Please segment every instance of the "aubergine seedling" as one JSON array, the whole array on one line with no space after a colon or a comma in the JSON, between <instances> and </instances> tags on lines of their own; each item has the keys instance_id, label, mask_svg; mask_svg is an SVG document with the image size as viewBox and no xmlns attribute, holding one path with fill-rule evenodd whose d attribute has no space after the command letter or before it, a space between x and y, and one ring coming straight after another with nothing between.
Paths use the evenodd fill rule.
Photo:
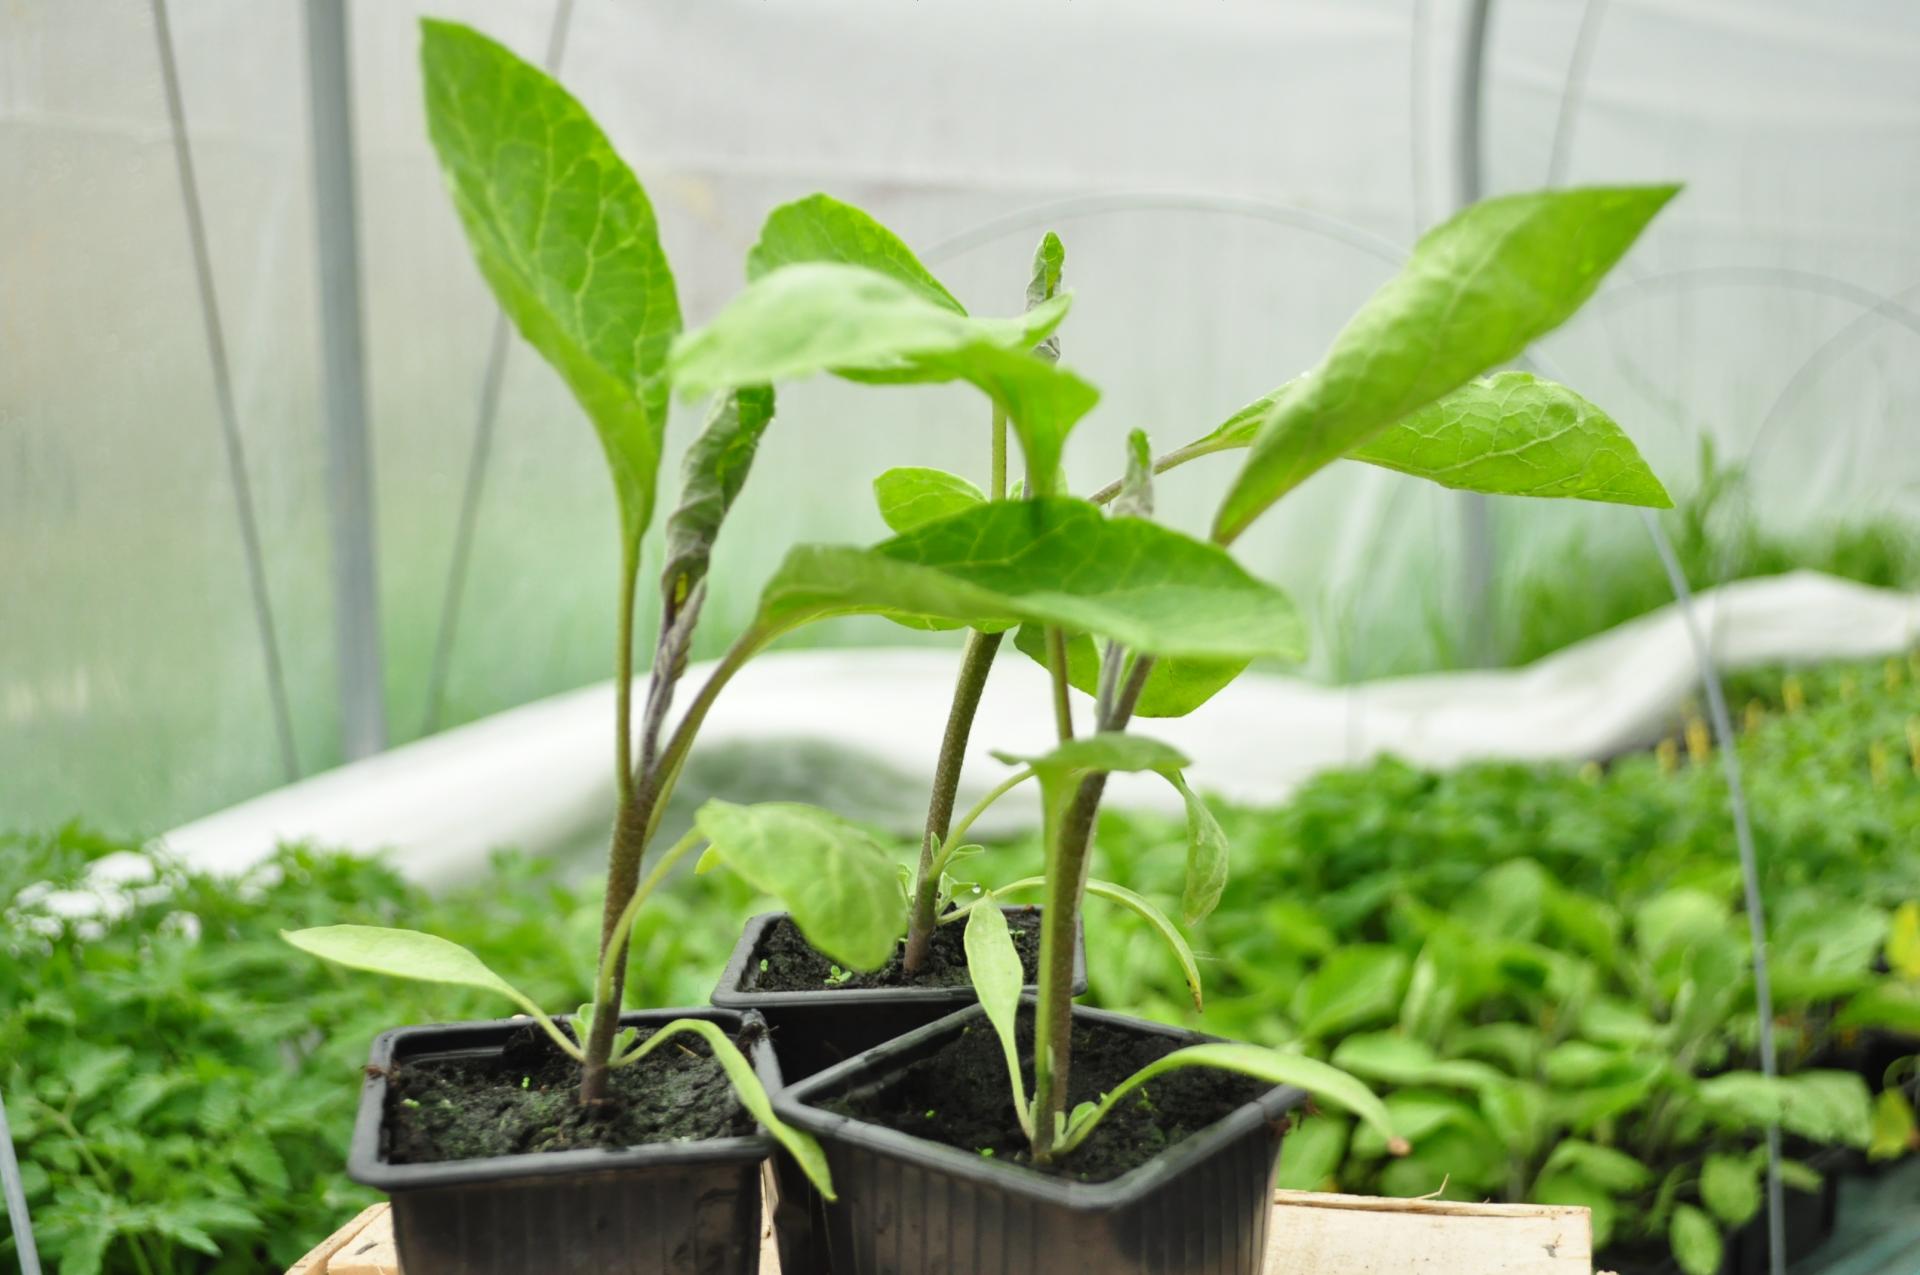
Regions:
<instances>
[{"instance_id":1,"label":"aubergine seedling","mask_svg":"<svg viewBox=\"0 0 1920 1275\"><path fill-rule=\"evenodd\" d=\"M463 948L411 931L346 926L296 932L289 941L340 963L404 977L481 986L516 1001L582 1069L582 1102L602 1102L609 1068L631 1065L674 1032L702 1033L750 1109L826 1188L820 1148L776 1119L738 1050L711 1024L681 1019L635 1045L618 1027L633 918L675 865L698 850L783 900L809 940L843 969L874 969L933 924L965 915L972 976L1009 1049L1020 970L993 907L926 908L963 843L944 830L959 772L944 753L918 871L904 900L888 848L860 826L808 805L706 803L687 836L640 870L700 725L733 675L777 638L814 621L859 613L970 633L949 736L966 730L1002 634L1050 668L1060 744L1026 759L996 795L1032 778L1042 791L1047 851L1045 892L1033 1098L1011 1071L1037 1162L1069 1151L1112 1104L1166 1067L1204 1063L1301 1085L1384 1125L1383 1109L1360 1083L1308 1057L1235 1044L1182 1049L1116 1089L1099 1108L1065 1111L1073 933L1088 891L1147 914L1198 981L1179 931L1144 898L1089 880L1089 844L1107 773L1158 771L1182 792L1193 831L1184 911L1191 920L1208 911L1226 878L1225 839L1186 784L1178 752L1124 732L1135 713L1179 714L1204 701L1255 659L1301 655L1302 626L1285 596L1239 567L1226 548L1261 511L1322 466L1346 455L1472 490L1664 504L1666 495L1617 425L1571 391L1514 371L1475 381L1573 313L1673 189L1569 190L1488 200L1436 229L1339 337L1323 362L1189 446L1150 462L1144 438L1133 439L1127 479L1089 501L1068 496L1060 467L1064 441L1100 394L1059 362L1051 338L1069 309L1057 239L1044 241L1024 314L1001 319L971 316L892 233L858 210L820 195L775 209L747 261L749 285L703 328L683 334L674 285L645 192L584 109L546 75L470 29L428 21L423 48L430 132L477 261L507 315L568 383L598 431L614 480L621 536L615 754L618 791L594 997L567 1032ZM869 384L967 382L988 396L994 415L991 492L927 470L882 476L880 498L899 534L873 547L799 546L766 583L756 613L667 729L705 593L713 544L773 416L773 383L824 372ZM666 522L661 613L645 698L635 723L631 651L642 538L652 518L669 398L714 395L707 421L685 455L680 503ZM1149 521L1151 473L1214 451L1250 450L1206 542ZM1094 734L1075 738L1070 686L1094 695ZM1008 434L1026 462L1019 499L1007 499Z\"/></svg>"}]
</instances>

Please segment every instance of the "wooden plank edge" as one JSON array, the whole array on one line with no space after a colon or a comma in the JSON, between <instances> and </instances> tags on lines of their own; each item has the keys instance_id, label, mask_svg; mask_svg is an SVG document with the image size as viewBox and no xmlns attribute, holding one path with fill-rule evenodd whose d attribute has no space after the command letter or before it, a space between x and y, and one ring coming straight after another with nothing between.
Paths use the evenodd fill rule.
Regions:
<instances>
[{"instance_id":1,"label":"wooden plank edge","mask_svg":"<svg viewBox=\"0 0 1920 1275\"><path fill-rule=\"evenodd\" d=\"M375 1219L386 1215L389 1206L383 1202L369 1206L307 1253L289 1269L286 1275L325 1275L328 1263L337 1252L373 1223Z\"/></svg>"},{"instance_id":2,"label":"wooden plank edge","mask_svg":"<svg viewBox=\"0 0 1920 1275\"><path fill-rule=\"evenodd\" d=\"M1515 1218L1557 1217L1588 1213L1584 1207L1534 1204L1505 1204L1412 1198L1371 1197L1303 1191L1275 1190L1275 1205L1281 1207L1302 1207L1384 1213L1463 1217Z\"/></svg>"}]
</instances>

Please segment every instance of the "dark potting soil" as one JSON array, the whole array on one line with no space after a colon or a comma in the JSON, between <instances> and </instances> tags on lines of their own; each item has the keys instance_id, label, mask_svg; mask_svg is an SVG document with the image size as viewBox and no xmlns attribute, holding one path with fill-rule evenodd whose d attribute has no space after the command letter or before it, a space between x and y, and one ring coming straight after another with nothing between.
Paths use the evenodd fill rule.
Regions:
<instances>
[{"instance_id":1,"label":"dark potting soil","mask_svg":"<svg viewBox=\"0 0 1920 1275\"><path fill-rule=\"evenodd\" d=\"M898 946L886 966L869 973L836 972L832 961L812 947L792 919L782 916L768 927L756 946L746 972L743 991L814 991L928 986L940 988L969 985L964 946L964 924L957 922L936 927L927 962L911 978L903 972L903 945ZM1008 913L1009 929L1022 961L1027 984L1037 980L1041 916L1038 908L1024 908Z\"/></svg>"},{"instance_id":2,"label":"dark potting soil","mask_svg":"<svg viewBox=\"0 0 1920 1275\"><path fill-rule=\"evenodd\" d=\"M609 1104L591 1114L578 1104L580 1065L560 1052L539 1029L530 1026L512 1035L499 1054L484 1057L426 1058L394 1064L388 1077L384 1151L390 1164L448 1162L516 1154L598 1148L619 1149L644 1144L750 1135L754 1126L704 1041L681 1035L633 1065L611 1072Z\"/></svg>"},{"instance_id":3,"label":"dark potting soil","mask_svg":"<svg viewBox=\"0 0 1920 1275\"><path fill-rule=\"evenodd\" d=\"M980 1018L939 1052L916 1061L882 1082L824 1104L838 1113L953 1147L1024 1164L1030 1162L1029 1147L1014 1112L1004 1056L993 1028ZM1242 1075L1209 1068L1181 1068L1149 1082L1122 1101L1072 1154L1042 1171L1091 1183L1113 1180L1269 1091L1272 1086ZM1183 1046L1178 1039L1125 1031L1108 1025L1074 1022L1068 1106L1098 1099L1142 1067ZM1031 1079L1032 1014L1024 1008L1017 1027L1022 1063Z\"/></svg>"}]
</instances>

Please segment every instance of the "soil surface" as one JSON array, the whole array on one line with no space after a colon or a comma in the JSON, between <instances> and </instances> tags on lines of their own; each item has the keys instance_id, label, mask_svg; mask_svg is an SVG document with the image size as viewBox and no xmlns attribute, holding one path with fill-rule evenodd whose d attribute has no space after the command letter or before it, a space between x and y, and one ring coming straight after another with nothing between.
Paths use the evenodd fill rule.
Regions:
<instances>
[{"instance_id":1,"label":"soil surface","mask_svg":"<svg viewBox=\"0 0 1920 1275\"><path fill-rule=\"evenodd\" d=\"M704 1041L683 1033L636 1064L611 1072L608 1108L590 1115L578 1103L580 1065L560 1052L538 1028L530 1026L512 1035L498 1056L422 1059L394 1065L388 1081L384 1149L388 1163L434 1163L528 1153L596 1148L619 1149L648 1143L707 1139L750 1134L754 1126Z\"/></svg>"},{"instance_id":2,"label":"soil surface","mask_svg":"<svg viewBox=\"0 0 1920 1275\"><path fill-rule=\"evenodd\" d=\"M765 930L748 964L742 991L815 991L929 986L942 987L970 985L964 949L964 922L954 922L936 927L928 959L920 971L909 978L902 969L904 944L898 945L888 964L875 972L835 974L832 961L814 949L790 918L782 916ZM1040 939L1040 909L1031 907L1015 909L1008 913L1009 929L1022 962L1027 984L1037 980Z\"/></svg>"},{"instance_id":3,"label":"soil surface","mask_svg":"<svg viewBox=\"0 0 1920 1275\"><path fill-rule=\"evenodd\" d=\"M992 1027L982 1018L939 1053L913 1063L881 1083L822 1105L836 1112L950 1146L1020 1163L1029 1163L1029 1149L1014 1112L1004 1056ZM1239 1074L1208 1068L1183 1068L1160 1077L1133 1093L1103 1119L1091 1137L1065 1159L1039 1171L1089 1182L1111 1181L1271 1090L1272 1086ZM1180 1040L1076 1021L1073 1034L1069 1105L1096 1100L1142 1067L1184 1045ZM1031 1082L1032 1037L1030 1009L1023 1009L1018 1030L1023 1065Z\"/></svg>"}]
</instances>

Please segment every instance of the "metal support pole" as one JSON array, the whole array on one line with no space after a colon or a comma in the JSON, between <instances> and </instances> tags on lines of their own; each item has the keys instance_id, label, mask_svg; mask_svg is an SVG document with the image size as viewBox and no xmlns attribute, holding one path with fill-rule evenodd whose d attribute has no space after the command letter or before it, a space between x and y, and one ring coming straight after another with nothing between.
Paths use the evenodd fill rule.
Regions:
<instances>
[{"instance_id":1,"label":"metal support pole","mask_svg":"<svg viewBox=\"0 0 1920 1275\"><path fill-rule=\"evenodd\" d=\"M313 167L328 458L328 491L332 533L335 634L343 756L350 760L376 753L386 746L386 720L379 619L371 462L367 434L356 195L345 0L306 0L306 26L311 105Z\"/></svg>"},{"instance_id":2,"label":"metal support pole","mask_svg":"<svg viewBox=\"0 0 1920 1275\"><path fill-rule=\"evenodd\" d=\"M0 1099L0 1193L4 1193L6 1207L22 1275L42 1275L24 1191L23 1181L11 1137L3 1099Z\"/></svg>"},{"instance_id":3,"label":"metal support pole","mask_svg":"<svg viewBox=\"0 0 1920 1275\"><path fill-rule=\"evenodd\" d=\"M1495 562L1488 497L1470 492L1460 494L1462 575L1460 583L1463 624L1462 657L1470 667L1487 667L1493 662L1492 591ZM1462 209L1483 196L1482 131L1485 57L1493 0L1470 0L1467 11L1457 88L1455 151L1457 204Z\"/></svg>"}]
</instances>

